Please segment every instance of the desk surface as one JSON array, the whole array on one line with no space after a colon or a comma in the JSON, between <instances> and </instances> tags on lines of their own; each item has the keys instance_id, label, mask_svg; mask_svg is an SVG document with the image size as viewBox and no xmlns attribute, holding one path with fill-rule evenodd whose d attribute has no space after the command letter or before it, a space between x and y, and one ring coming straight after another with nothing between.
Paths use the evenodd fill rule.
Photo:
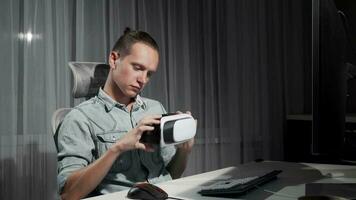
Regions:
<instances>
[{"instance_id":1,"label":"desk surface","mask_svg":"<svg viewBox=\"0 0 356 200\"><path fill-rule=\"evenodd\" d=\"M229 167L218 170L182 178L158 184L157 185L167 192L169 196L181 198L186 200L197 199L203 199L212 200L214 199L227 200L227 198L205 197L197 193L203 185L210 185L214 180L225 179L232 177L236 177L262 170L271 170L280 169L284 171L278 175L278 179L266 184L255 190L243 196L238 197L242 199L296 199L301 196L305 195L306 183L356 183L356 166L319 164L301 163L295 163L271 161L264 161L266 162L244 164L234 167ZM126 197L128 190L118 192L99 196L87 199L94 200L106 200L129 199ZM331 178L325 175L329 173L339 176Z\"/></svg>"}]
</instances>

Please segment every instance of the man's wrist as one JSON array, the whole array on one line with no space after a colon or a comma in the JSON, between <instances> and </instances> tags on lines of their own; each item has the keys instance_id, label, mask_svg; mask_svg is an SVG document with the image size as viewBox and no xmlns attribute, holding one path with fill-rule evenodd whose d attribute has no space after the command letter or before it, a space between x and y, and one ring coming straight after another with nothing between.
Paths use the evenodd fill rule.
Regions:
<instances>
[{"instance_id":1,"label":"man's wrist","mask_svg":"<svg viewBox=\"0 0 356 200\"><path fill-rule=\"evenodd\" d=\"M119 154L123 152L121 143L116 143L110 147L109 150L114 153L117 154Z\"/></svg>"}]
</instances>

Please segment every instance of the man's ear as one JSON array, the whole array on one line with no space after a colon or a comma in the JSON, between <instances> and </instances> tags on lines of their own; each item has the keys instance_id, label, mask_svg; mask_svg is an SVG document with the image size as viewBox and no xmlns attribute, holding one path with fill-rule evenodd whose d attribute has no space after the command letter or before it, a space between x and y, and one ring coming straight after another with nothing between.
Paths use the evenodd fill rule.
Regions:
<instances>
[{"instance_id":1,"label":"man's ear","mask_svg":"<svg viewBox=\"0 0 356 200\"><path fill-rule=\"evenodd\" d=\"M109 59L109 64L111 69L115 69L116 67L116 62L120 61L119 60L119 56L120 57L118 53L114 51L113 50L110 54Z\"/></svg>"}]
</instances>

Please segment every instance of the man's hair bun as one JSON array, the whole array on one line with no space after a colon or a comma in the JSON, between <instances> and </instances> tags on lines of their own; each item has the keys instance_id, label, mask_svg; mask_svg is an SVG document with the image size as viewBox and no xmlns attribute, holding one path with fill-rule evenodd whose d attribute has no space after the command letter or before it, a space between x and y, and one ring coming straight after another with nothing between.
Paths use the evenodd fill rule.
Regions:
<instances>
[{"instance_id":1,"label":"man's hair bun","mask_svg":"<svg viewBox=\"0 0 356 200\"><path fill-rule=\"evenodd\" d=\"M140 42L149 46L156 50L158 52L159 52L159 48L155 40L147 33L143 31L136 30L132 30L130 29L132 28L126 27L124 31L124 33L116 42L112 50L113 51L117 52L123 57L129 54L131 49L132 45L138 42Z\"/></svg>"},{"instance_id":2,"label":"man's hair bun","mask_svg":"<svg viewBox=\"0 0 356 200\"><path fill-rule=\"evenodd\" d=\"M130 27L126 27L124 31L124 34L126 34L130 32L131 32L131 28Z\"/></svg>"}]
</instances>

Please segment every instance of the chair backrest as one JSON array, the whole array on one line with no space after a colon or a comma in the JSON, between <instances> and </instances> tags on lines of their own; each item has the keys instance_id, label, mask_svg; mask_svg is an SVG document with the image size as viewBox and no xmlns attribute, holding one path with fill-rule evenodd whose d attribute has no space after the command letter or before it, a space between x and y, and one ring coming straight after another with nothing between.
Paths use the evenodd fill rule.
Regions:
<instances>
[{"instance_id":1,"label":"chair backrest","mask_svg":"<svg viewBox=\"0 0 356 200\"><path fill-rule=\"evenodd\" d=\"M110 67L106 64L94 62L69 62L69 66L73 74L74 79L74 83L73 87L72 94L74 98L80 98L84 97L88 99L89 98L96 95L100 87L104 85L108 75Z\"/></svg>"},{"instance_id":2,"label":"chair backrest","mask_svg":"<svg viewBox=\"0 0 356 200\"><path fill-rule=\"evenodd\" d=\"M53 113L51 121L52 133L55 134L56 134L57 129L58 129L62 122L64 118L72 109L73 108L60 108L58 109Z\"/></svg>"},{"instance_id":3,"label":"chair backrest","mask_svg":"<svg viewBox=\"0 0 356 200\"><path fill-rule=\"evenodd\" d=\"M107 64L94 62L69 62L69 66L73 75L74 83L72 93L73 98L81 98L85 97L87 99L97 94L100 87L104 85L108 75L110 67ZM64 118L73 108L59 108L54 112L52 116L51 123L52 132L57 148L57 132Z\"/></svg>"},{"instance_id":4,"label":"chair backrest","mask_svg":"<svg viewBox=\"0 0 356 200\"><path fill-rule=\"evenodd\" d=\"M53 113L51 121L52 133L53 135L56 148L58 149L57 140L57 135L60 125L61 125L64 118L72 109L70 108L59 108Z\"/></svg>"}]
</instances>

